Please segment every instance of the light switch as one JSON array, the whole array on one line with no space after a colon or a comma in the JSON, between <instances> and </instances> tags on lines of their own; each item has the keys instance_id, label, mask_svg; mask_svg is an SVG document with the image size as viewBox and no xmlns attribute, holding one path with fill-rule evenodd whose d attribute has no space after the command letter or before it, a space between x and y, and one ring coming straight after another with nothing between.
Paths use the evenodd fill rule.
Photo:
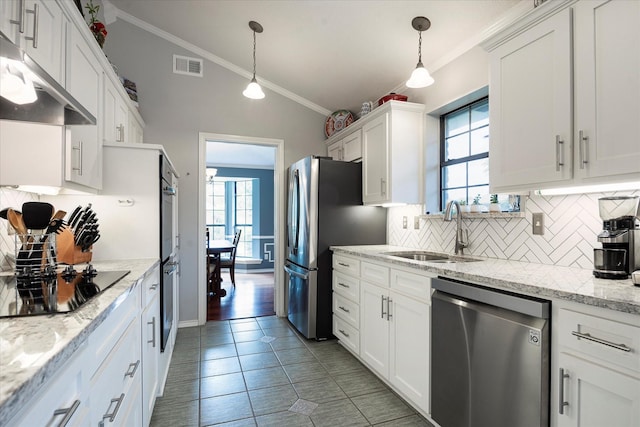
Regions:
<instances>
[{"instance_id":1,"label":"light switch","mask_svg":"<svg viewBox=\"0 0 640 427\"><path fill-rule=\"evenodd\" d=\"M533 213L532 216L532 233L535 235L543 235L544 233L544 214L542 213Z\"/></svg>"},{"instance_id":2,"label":"light switch","mask_svg":"<svg viewBox=\"0 0 640 427\"><path fill-rule=\"evenodd\" d=\"M402 225L403 229L407 229L408 225L408 220L407 216L403 216L403 220Z\"/></svg>"},{"instance_id":3,"label":"light switch","mask_svg":"<svg viewBox=\"0 0 640 427\"><path fill-rule=\"evenodd\" d=\"M415 216L414 219L414 229L418 230L420 227L420 218L417 216Z\"/></svg>"}]
</instances>

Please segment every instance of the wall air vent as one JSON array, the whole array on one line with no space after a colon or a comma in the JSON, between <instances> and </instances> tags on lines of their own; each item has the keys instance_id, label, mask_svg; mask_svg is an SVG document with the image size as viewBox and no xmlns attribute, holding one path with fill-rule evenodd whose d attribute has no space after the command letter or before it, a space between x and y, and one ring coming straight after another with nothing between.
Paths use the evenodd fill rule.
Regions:
<instances>
[{"instance_id":1,"label":"wall air vent","mask_svg":"<svg viewBox=\"0 0 640 427\"><path fill-rule=\"evenodd\" d=\"M177 55L173 55L173 73L179 74L202 77L203 75L203 59L193 58Z\"/></svg>"}]
</instances>

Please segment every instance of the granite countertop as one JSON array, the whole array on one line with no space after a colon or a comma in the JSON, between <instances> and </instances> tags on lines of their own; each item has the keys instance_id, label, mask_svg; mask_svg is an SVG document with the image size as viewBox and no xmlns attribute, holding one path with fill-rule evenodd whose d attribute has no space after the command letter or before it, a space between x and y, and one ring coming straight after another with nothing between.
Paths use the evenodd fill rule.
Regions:
<instances>
[{"instance_id":1,"label":"granite countertop","mask_svg":"<svg viewBox=\"0 0 640 427\"><path fill-rule=\"evenodd\" d=\"M94 262L91 264L99 271L130 270L130 273L114 285L75 311L67 314L46 315L27 317L0 319L0 425L6 425L10 418L34 396L43 384L52 379L73 353L103 321L126 297L129 292L134 289L138 279L160 262L156 259L109 261Z\"/></svg>"},{"instance_id":2,"label":"granite countertop","mask_svg":"<svg viewBox=\"0 0 640 427\"><path fill-rule=\"evenodd\" d=\"M481 262L437 263L422 261L417 261L385 255L384 252L403 251L414 251L419 249L385 245L367 245L363 246L332 246L333 253L348 254L421 270L494 288L546 298L566 300L636 315L640 315L640 286L634 286L631 279L621 280L609 280L594 278L591 269L547 265L534 263L469 256L468 258L481 259Z\"/></svg>"}]
</instances>

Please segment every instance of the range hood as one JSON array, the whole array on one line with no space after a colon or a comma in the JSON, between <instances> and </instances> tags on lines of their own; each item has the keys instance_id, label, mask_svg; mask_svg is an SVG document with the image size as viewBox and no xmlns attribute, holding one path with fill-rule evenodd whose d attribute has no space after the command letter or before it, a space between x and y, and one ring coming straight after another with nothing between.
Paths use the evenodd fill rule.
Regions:
<instances>
[{"instance_id":1,"label":"range hood","mask_svg":"<svg viewBox=\"0 0 640 427\"><path fill-rule=\"evenodd\" d=\"M33 122L60 125L96 125L96 118L72 96L28 55L24 50L14 44L0 31L0 60L2 61L0 79L9 78L23 82L31 81L37 97L36 101L20 104L11 101L0 95L0 119ZM12 74L17 69L18 78ZM1 79L0 84L4 83Z\"/></svg>"}]
</instances>

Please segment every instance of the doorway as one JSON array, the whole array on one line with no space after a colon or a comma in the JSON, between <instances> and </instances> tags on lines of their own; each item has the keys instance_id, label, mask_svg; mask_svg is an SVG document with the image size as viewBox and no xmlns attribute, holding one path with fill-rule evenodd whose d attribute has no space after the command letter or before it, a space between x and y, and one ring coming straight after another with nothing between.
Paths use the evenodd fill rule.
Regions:
<instances>
[{"instance_id":1,"label":"doorway","mask_svg":"<svg viewBox=\"0 0 640 427\"><path fill-rule=\"evenodd\" d=\"M282 260L278 250L285 225L280 214L283 197L283 141L260 138L200 133L200 178L199 217L200 229L207 229L211 235L231 241L235 230L242 230L235 269L235 288L231 282L229 270L222 270L222 287L226 292L225 296L209 297L206 284L206 251L205 232L202 237L203 254L200 258L202 265L199 275L199 323L204 324L208 320L223 320L281 313L284 301L280 276Z\"/></svg>"}]
</instances>

